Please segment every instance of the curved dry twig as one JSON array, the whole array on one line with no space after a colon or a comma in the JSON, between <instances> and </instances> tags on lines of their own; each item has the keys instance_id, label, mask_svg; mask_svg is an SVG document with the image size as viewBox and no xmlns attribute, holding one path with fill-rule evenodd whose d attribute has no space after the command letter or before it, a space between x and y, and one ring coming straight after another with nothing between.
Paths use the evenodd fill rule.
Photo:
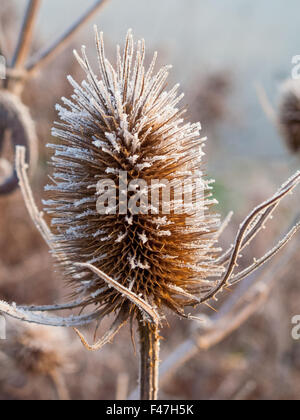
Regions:
<instances>
[{"instance_id":1,"label":"curved dry twig","mask_svg":"<svg viewBox=\"0 0 300 420\"><path fill-rule=\"evenodd\" d=\"M231 277L230 282L230 286L234 285L249 275L254 272L267 262L279 252L293 237L297 233L300 228L300 220L288 233L275 247L258 260L255 259L253 264L248 267L235 276Z\"/></svg>"},{"instance_id":2,"label":"curved dry twig","mask_svg":"<svg viewBox=\"0 0 300 420\"><path fill-rule=\"evenodd\" d=\"M58 311L62 310L73 309L81 307L83 307L85 301L86 300L82 299L81 300L77 300L69 303L61 304L48 305L34 306L36 305L24 306L20 305L19 308L25 311L34 312L43 312Z\"/></svg>"},{"instance_id":3,"label":"curved dry twig","mask_svg":"<svg viewBox=\"0 0 300 420\"><path fill-rule=\"evenodd\" d=\"M125 296L139 308L154 324L158 325L160 321L160 318L156 310L143 299L139 296L122 285L91 264L81 263L77 263L76 265L87 268L94 272L94 273L100 277L105 281L106 281L109 286L114 288L120 293Z\"/></svg>"},{"instance_id":4,"label":"curved dry twig","mask_svg":"<svg viewBox=\"0 0 300 420\"><path fill-rule=\"evenodd\" d=\"M234 214L234 212L232 211L230 211L227 216L226 216L219 229L216 236L216 239L219 239L220 237L226 229L230 223Z\"/></svg>"},{"instance_id":5,"label":"curved dry twig","mask_svg":"<svg viewBox=\"0 0 300 420\"><path fill-rule=\"evenodd\" d=\"M257 94L258 99L262 108L266 115L273 124L278 128L278 120L276 112L268 97L266 92L264 88L260 83L256 82L254 86Z\"/></svg>"},{"instance_id":6,"label":"curved dry twig","mask_svg":"<svg viewBox=\"0 0 300 420\"><path fill-rule=\"evenodd\" d=\"M53 250L52 234L48 226L43 217L43 213L39 211L36 205L29 182L27 171L28 167L25 161L25 155L26 151L23 146L17 146L16 151L16 171L20 187L26 207L31 218L33 222L49 247Z\"/></svg>"},{"instance_id":7,"label":"curved dry twig","mask_svg":"<svg viewBox=\"0 0 300 420\"><path fill-rule=\"evenodd\" d=\"M277 203L272 206L261 213L253 223L247 234L246 234L241 247L240 251L243 251L255 238L261 230L266 222L271 218L273 213L279 204ZM231 245L216 261L217 264L224 264L229 262L232 251L233 251L234 245Z\"/></svg>"},{"instance_id":8,"label":"curved dry twig","mask_svg":"<svg viewBox=\"0 0 300 420\"><path fill-rule=\"evenodd\" d=\"M98 312L95 312L79 316L59 317L49 317L42 314L33 313L32 311L25 310L15 305L11 305L8 303L0 300L0 312L18 320L41 325L59 327L69 327L80 326L85 325L90 323L98 317Z\"/></svg>"},{"instance_id":9,"label":"curved dry twig","mask_svg":"<svg viewBox=\"0 0 300 420\"><path fill-rule=\"evenodd\" d=\"M0 90L0 151L6 132L10 130L13 145L25 145L30 156L30 167L32 171L35 168L37 160L37 141L34 126L27 109L16 97L9 97L8 90L20 96L26 80L37 70L62 50L80 28L105 4L107 0L97 0L93 6L85 13L52 45L31 59L25 67L32 41L34 27L41 0L29 0L18 39L17 45L10 65L7 71L7 77L4 83L5 90ZM8 167L8 161L1 161L0 195L12 193L17 187L18 183L16 173L10 164ZM3 95L7 96L3 105L2 100Z\"/></svg>"},{"instance_id":10,"label":"curved dry twig","mask_svg":"<svg viewBox=\"0 0 300 420\"><path fill-rule=\"evenodd\" d=\"M233 273L237 263L241 249L243 246L245 237L251 228L253 221L257 220L258 216L276 205L299 184L300 180L300 172L297 172L294 176L289 179L280 189L278 193L276 194L270 199L254 209L245 220L240 227L240 228L236 237L235 244L231 256L230 261L225 274L219 284L215 287L201 299L199 303L204 303L211 299L216 297L219 292L223 290L224 286L229 285L229 281Z\"/></svg>"},{"instance_id":11,"label":"curved dry twig","mask_svg":"<svg viewBox=\"0 0 300 420\"><path fill-rule=\"evenodd\" d=\"M35 168L37 160L37 138L34 124L27 108L22 103L18 97L4 90L0 90L0 150L3 144L5 133L9 130L11 138L11 141L14 147L19 146L23 146L24 150L24 162L30 163L31 171ZM6 160L7 167L11 169L7 171L7 176L0 185L0 195L2 195L10 193L16 189L18 185L18 178L16 172Z\"/></svg>"},{"instance_id":12,"label":"curved dry twig","mask_svg":"<svg viewBox=\"0 0 300 420\"><path fill-rule=\"evenodd\" d=\"M97 0L93 6L85 13L72 25L67 29L63 35L59 38L51 45L30 59L26 66L27 71L29 76L33 75L37 71L44 65L50 61L51 59L65 48L67 44L79 29L102 7L103 7L108 0Z\"/></svg>"},{"instance_id":13,"label":"curved dry twig","mask_svg":"<svg viewBox=\"0 0 300 420\"><path fill-rule=\"evenodd\" d=\"M28 54L30 50L33 33L34 26L36 18L41 2L41 0L30 0L27 7L19 37L17 45L12 61L11 66L12 68L19 67L23 67L27 58Z\"/></svg>"}]
</instances>

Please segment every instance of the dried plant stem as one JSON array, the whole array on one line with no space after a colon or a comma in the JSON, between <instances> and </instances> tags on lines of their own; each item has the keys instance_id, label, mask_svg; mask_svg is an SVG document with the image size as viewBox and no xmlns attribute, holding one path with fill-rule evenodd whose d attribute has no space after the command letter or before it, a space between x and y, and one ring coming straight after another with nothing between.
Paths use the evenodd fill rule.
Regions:
<instances>
[{"instance_id":1,"label":"dried plant stem","mask_svg":"<svg viewBox=\"0 0 300 420\"><path fill-rule=\"evenodd\" d=\"M28 110L17 96L4 90L0 90L0 153L6 135L8 135L13 147L18 146L24 146L24 153L23 151L24 162L30 162L31 173L35 169L37 162L37 157L38 153L37 142L38 142L34 124ZM10 193L16 189L18 185L18 179L16 174L10 163L7 160L6 163L9 168L8 175L4 178L0 184L0 195Z\"/></svg>"},{"instance_id":2,"label":"dried plant stem","mask_svg":"<svg viewBox=\"0 0 300 420\"><path fill-rule=\"evenodd\" d=\"M257 82L255 85L256 92L261 106L266 115L273 124L278 128L278 122L276 112L268 97L268 96L264 88L261 84Z\"/></svg>"},{"instance_id":3,"label":"dried plant stem","mask_svg":"<svg viewBox=\"0 0 300 420\"><path fill-rule=\"evenodd\" d=\"M159 355L160 339L158 326L150 323L141 321L139 324L140 344L140 400L156 400L158 391L158 382L159 360Z\"/></svg>"},{"instance_id":4,"label":"dried plant stem","mask_svg":"<svg viewBox=\"0 0 300 420\"><path fill-rule=\"evenodd\" d=\"M117 401L122 400L126 400L128 396L129 378L129 374L123 372L118 375L117 380L116 391L116 395L115 400Z\"/></svg>"},{"instance_id":5,"label":"dried plant stem","mask_svg":"<svg viewBox=\"0 0 300 420\"><path fill-rule=\"evenodd\" d=\"M188 338L176 348L172 352L161 365L159 370L160 382L162 386L170 376L183 365L197 355L201 351L206 351L221 342L240 327L265 304L272 291L274 286L280 279L284 277L292 260L298 252L300 239L296 243L289 246L287 250L278 260L275 265L265 269L260 275L250 277L245 283L241 283L225 304L221 308L218 313L209 318L208 328L200 333L198 331L199 323L193 329L191 337ZM138 390L137 388L129 395L129 400L134 400L138 399ZM296 220L300 219L298 214ZM201 313L197 316L201 317Z\"/></svg>"},{"instance_id":6,"label":"dried plant stem","mask_svg":"<svg viewBox=\"0 0 300 420\"><path fill-rule=\"evenodd\" d=\"M22 67L24 64L27 58L31 44L34 26L35 20L41 1L39 0L30 0L26 11L17 46L12 62L12 67Z\"/></svg>"},{"instance_id":7,"label":"dried plant stem","mask_svg":"<svg viewBox=\"0 0 300 420\"><path fill-rule=\"evenodd\" d=\"M7 86L9 90L18 95L21 95L24 86L26 75L26 73L22 73L30 50L33 34L34 26L39 8L40 6L41 0L30 0L27 7L22 26L19 36L18 42L12 61L11 65L11 69L16 70L20 70L20 73L16 72L16 80L13 80L13 83L9 83L9 77L7 80ZM15 73L11 72L9 73L12 75Z\"/></svg>"}]
</instances>

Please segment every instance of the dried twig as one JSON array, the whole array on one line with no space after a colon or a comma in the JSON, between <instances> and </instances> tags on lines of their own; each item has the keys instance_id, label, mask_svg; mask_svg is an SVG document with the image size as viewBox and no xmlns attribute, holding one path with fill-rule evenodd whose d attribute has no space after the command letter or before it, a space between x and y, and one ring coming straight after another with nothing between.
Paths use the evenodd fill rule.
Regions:
<instances>
[{"instance_id":1,"label":"dried twig","mask_svg":"<svg viewBox=\"0 0 300 420\"><path fill-rule=\"evenodd\" d=\"M50 317L43 314L37 313L33 313L36 311L30 311L22 309L15 305L11 305L4 301L0 301L0 312L18 320L41 325L53 326L58 327L70 327L86 325L99 317L98 313L96 312L91 313L79 316L59 317Z\"/></svg>"},{"instance_id":2,"label":"dried twig","mask_svg":"<svg viewBox=\"0 0 300 420\"><path fill-rule=\"evenodd\" d=\"M97 0L93 6L85 13L58 39L51 45L44 50L40 52L30 60L26 66L27 71L29 75L32 75L48 62L55 56L65 48L77 31L79 31L84 24L102 7L103 7L108 0Z\"/></svg>"},{"instance_id":3,"label":"dried twig","mask_svg":"<svg viewBox=\"0 0 300 420\"><path fill-rule=\"evenodd\" d=\"M274 208L285 196L293 191L300 182L300 172L297 172L294 176L289 179L279 190L274 196L254 209L241 225L235 241L227 269L221 281L209 292L202 298L201 298L199 303L204 303L211 299L216 297L219 292L223 290L224 286L229 285L235 268L236 267L240 252L247 244L244 239L255 229L259 226L259 231L262 227L261 220L258 224L256 220L260 219L260 215L265 213L268 209ZM262 264L261 260L252 266L251 271L255 270L257 268ZM292 230L288 236L288 240L297 232L298 228ZM281 247L280 243L275 251L270 251L276 253ZM269 258L264 258L265 263ZM253 221L254 223L254 229L253 226ZM269 213L268 217L270 217Z\"/></svg>"},{"instance_id":4,"label":"dried twig","mask_svg":"<svg viewBox=\"0 0 300 420\"><path fill-rule=\"evenodd\" d=\"M50 230L43 217L43 213L39 211L35 203L30 186L27 174L27 170L28 168L25 162L25 148L17 146L16 151L16 169L20 187L23 195L25 204L31 218L40 233L51 250L53 247L52 240L52 235Z\"/></svg>"},{"instance_id":5,"label":"dried twig","mask_svg":"<svg viewBox=\"0 0 300 420\"><path fill-rule=\"evenodd\" d=\"M300 244L300 238L297 243L289 246L285 253L280 257L275 265L267 269L261 274L256 277L252 276L245 282L241 284L225 303L217 313L208 319L207 327L203 332L199 334L199 324L194 324L192 337L188 338L173 351L161 365L159 370L160 378L160 385L162 385L171 374L181 366L198 354L201 350L206 351L219 343L245 323L254 314L261 308L270 295L272 288L278 280L283 277L288 268L291 261L298 252ZM137 387L129 396L130 401L138 399L139 391ZM200 314L197 315L205 321L205 317ZM296 225L293 222L291 229Z\"/></svg>"},{"instance_id":6,"label":"dried twig","mask_svg":"<svg viewBox=\"0 0 300 420\"><path fill-rule=\"evenodd\" d=\"M19 146L23 146L27 148L23 150L24 157L23 155L24 162L30 163L31 172L35 168L37 161L37 137L34 124L27 108L22 103L19 98L11 93L4 90L0 90L0 152L6 131L10 133L11 140L14 147ZM18 180L16 172L11 167L6 178L0 183L0 195L10 193L16 189L18 185ZM11 165L7 162L9 166Z\"/></svg>"},{"instance_id":7,"label":"dried twig","mask_svg":"<svg viewBox=\"0 0 300 420\"><path fill-rule=\"evenodd\" d=\"M201 334L194 333L194 337L188 339L176 348L161 365L160 371L161 383L165 381L174 370L196 355L201 350L207 350L220 342L236 330L261 308L270 295L273 287L279 279L283 277L288 268L291 261L298 252L300 241L298 238L297 243L290 246L282 256L280 257L275 265L265 271L257 277L250 278L246 283L242 283L238 289L232 294L229 300L219 312L211 317L208 329Z\"/></svg>"},{"instance_id":8,"label":"dried twig","mask_svg":"<svg viewBox=\"0 0 300 420\"><path fill-rule=\"evenodd\" d=\"M41 2L41 0L29 0L28 4L21 30L19 36L18 43L12 60L11 67L14 68L22 68L24 65L30 50L33 33L34 26L36 18Z\"/></svg>"},{"instance_id":9,"label":"dried twig","mask_svg":"<svg viewBox=\"0 0 300 420\"><path fill-rule=\"evenodd\" d=\"M100 338L96 344L90 345L87 341L83 335L78 329L74 328L75 333L76 332L85 348L90 351L97 351L101 349L104 345L110 342L119 331L126 323L128 319L127 312L121 309L117 317L113 323L110 329L106 332L104 336Z\"/></svg>"},{"instance_id":10,"label":"dried twig","mask_svg":"<svg viewBox=\"0 0 300 420\"><path fill-rule=\"evenodd\" d=\"M36 71L52 59L57 53L63 49L79 29L104 5L107 0L97 0L95 4L84 14L52 45L31 59L26 67L25 64L30 50L33 34L34 27L41 0L29 0L15 51L10 65L7 69L7 77L4 83L4 88L19 96L20 96L26 81ZM33 158L31 161L31 170L33 170L35 165L34 163L37 156L37 139L31 140L35 135L34 129L32 129L33 134L29 140L26 134L27 125L23 123L22 119L15 118L20 133L24 136L19 135L16 139L14 131L12 134L12 140L14 145L25 145L30 154ZM7 177L3 180L1 176L0 194L8 194L15 190L18 184L15 172L12 170L7 172ZM5 116L1 115L0 122L0 148L7 130L12 129L12 124ZM2 33L0 33L0 48L3 47ZM27 119L27 110L24 115ZM31 124L33 128L33 122Z\"/></svg>"}]
</instances>

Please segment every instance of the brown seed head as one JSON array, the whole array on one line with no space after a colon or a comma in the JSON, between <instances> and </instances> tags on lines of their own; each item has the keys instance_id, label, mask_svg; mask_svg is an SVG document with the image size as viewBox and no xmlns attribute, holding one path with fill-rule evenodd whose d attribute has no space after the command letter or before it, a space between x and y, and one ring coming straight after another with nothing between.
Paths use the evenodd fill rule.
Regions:
<instances>
[{"instance_id":1,"label":"brown seed head","mask_svg":"<svg viewBox=\"0 0 300 420\"><path fill-rule=\"evenodd\" d=\"M200 138L200 124L185 123L183 116L185 110L176 107L184 95L178 95L178 85L166 91L166 81L170 67L166 66L153 76L156 54L148 70L144 68L145 48L144 41L139 41L135 53L133 38L129 30L122 58L117 47L117 65L115 70L105 56L102 35L95 32L99 62L98 77L92 71L83 47L81 58L75 53L87 77L80 86L69 76L74 92L71 99L62 98L65 107L57 106L61 120L52 131L58 139L58 143L48 146L54 149L52 183L46 187L49 197L45 205L55 231L55 252L67 277L75 287L75 295L86 296L86 302L98 305L103 315L125 308L128 314L136 315L136 306L118 291L110 287L94 273L73 263L89 263L100 269L119 283L159 310L166 306L181 315L185 306L197 303L195 296L200 297L210 288L223 269L214 264L216 233L219 223L219 216L212 213L211 208L215 201L211 199L211 181L204 180L202 162L204 139ZM105 213L99 212L99 198L108 190L98 191L103 181L116 186L115 202L108 197ZM179 199L180 185L185 188L182 198L189 197L188 205L183 208ZM170 200L163 195L164 184L171 184ZM203 196L200 202L194 185L201 183ZM122 193L126 177L129 192L126 196ZM159 197L159 205L153 205L153 197ZM194 181L193 188L189 189L190 180Z\"/></svg>"}]
</instances>

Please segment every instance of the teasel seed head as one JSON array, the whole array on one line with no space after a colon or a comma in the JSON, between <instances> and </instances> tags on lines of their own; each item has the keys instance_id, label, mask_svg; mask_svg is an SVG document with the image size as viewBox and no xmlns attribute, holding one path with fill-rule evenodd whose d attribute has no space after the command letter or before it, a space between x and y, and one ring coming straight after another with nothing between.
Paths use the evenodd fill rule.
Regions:
<instances>
[{"instance_id":1,"label":"teasel seed head","mask_svg":"<svg viewBox=\"0 0 300 420\"><path fill-rule=\"evenodd\" d=\"M299 152L300 148L300 80L291 80L286 81L282 86L281 91L281 95L279 109L279 121L282 132L286 140L287 145L292 152Z\"/></svg>"},{"instance_id":2,"label":"teasel seed head","mask_svg":"<svg viewBox=\"0 0 300 420\"><path fill-rule=\"evenodd\" d=\"M211 198L212 180L206 180L203 174L203 148L205 140L200 137L200 124L186 123L183 117L185 110L177 107L183 96L178 94L179 84L166 91L166 83L170 66L165 66L154 75L156 52L148 70L144 68L145 52L144 40L138 42L135 51L132 33L128 31L123 56L117 46L117 64L115 70L105 56L103 38L96 30L96 42L99 66L98 76L92 71L83 46L81 58L75 51L76 57L87 76L80 86L69 75L68 79L75 90L71 99L61 98L65 106L57 106L60 119L53 130L53 136L58 137L58 143L48 145L55 151L52 160L53 172L51 184L46 186L48 196L44 204L54 230L54 251L66 276L74 287L74 294L79 297L86 296L85 304L97 304L103 316L123 309L127 317L135 317L138 313L137 306L118 290L112 288L93 272L75 263L91 264L134 293L162 314L167 307L183 316L185 306L196 304L199 297L212 287L224 268L216 265L214 259L219 250L216 246L216 232L219 226L219 216L210 209L216 202ZM179 204L171 193L171 210L167 215L161 206L153 208L150 202L140 202L140 212L135 214L129 204L126 212L99 214L97 207L99 181L110 179L120 189L121 177L125 173L130 183L143 179L153 195L152 180L166 180L175 186L193 178L201 181L205 196L199 204L194 190L191 194L192 207L179 211ZM117 195L117 209L123 200ZM135 196L133 190L128 198Z\"/></svg>"}]
</instances>

